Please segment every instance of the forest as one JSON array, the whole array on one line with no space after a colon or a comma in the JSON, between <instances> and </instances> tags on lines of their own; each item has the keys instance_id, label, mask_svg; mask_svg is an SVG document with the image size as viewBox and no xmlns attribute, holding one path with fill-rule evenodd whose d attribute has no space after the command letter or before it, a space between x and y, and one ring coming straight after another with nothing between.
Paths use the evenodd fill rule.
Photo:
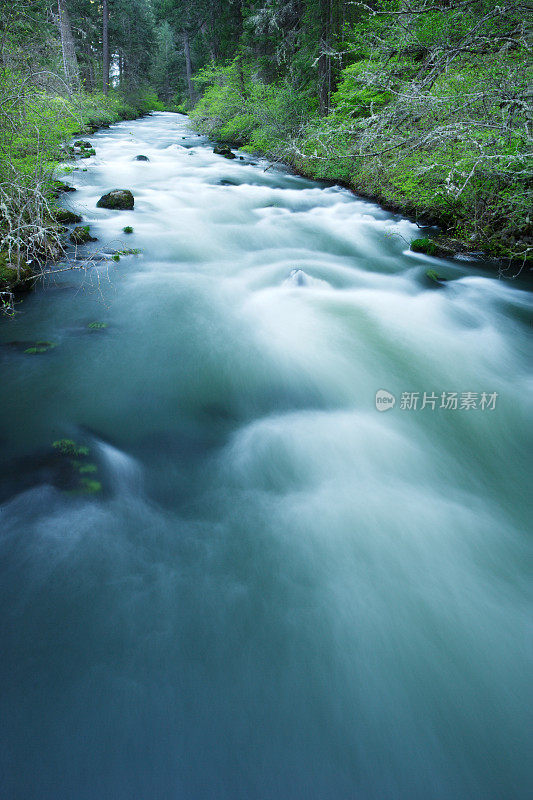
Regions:
<instances>
[{"instance_id":1,"label":"forest","mask_svg":"<svg viewBox=\"0 0 533 800\"><path fill-rule=\"evenodd\" d=\"M374 0L367 3L348 0L94 0L2 0L2 61L0 77L0 229L2 237L0 267L4 290L38 263L58 257L63 248L56 218L57 164L64 160L70 136L155 110L177 110L189 114L196 129L219 141L231 143L287 164L301 174L342 183L394 210L442 227L439 241L421 239L416 246L434 255L477 250L524 266L531 258L531 69L529 30L531 7L518 0Z\"/></svg>"},{"instance_id":2,"label":"forest","mask_svg":"<svg viewBox=\"0 0 533 800\"><path fill-rule=\"evenodd\" d=\"M531 800L533 796L531 563L532 321L531 0L0 0L0 800Z\"/></svg>"}]
</instances>

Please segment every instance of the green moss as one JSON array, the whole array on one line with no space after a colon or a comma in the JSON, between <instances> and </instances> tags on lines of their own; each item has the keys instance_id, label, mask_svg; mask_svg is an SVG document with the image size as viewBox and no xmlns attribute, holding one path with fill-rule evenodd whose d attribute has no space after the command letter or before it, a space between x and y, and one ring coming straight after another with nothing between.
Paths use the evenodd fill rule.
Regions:
<instances>
[{"instance_id":1,"label":"green moss","mask_svg":"<svg viewBox=\"0 0 533 800\"><path fill-rule=\"evenodd\" d=\"M91 330L100 330L104 329L108 327L108 323L98 321L94 321L94 322L89 323L87 327Z\"/></svg>"},{"instance_id":2,"label":"green moss","mask_svg":"<svg viewBox=\"0 0 533 800\"><path fill-rule=\"evenodd\" d=\"M126 226L123 228L123 232L126 234L131 234L135 231L134 230L132 226Z\"/></svg>"},{"instance_id":3,"label":"green moss","mask_svg":"<svg viewBox=\"0 0 533 800\"><path fill-rule=\"evenodd\" d=\"M412 241L410 247L413 252L422 253L432 256L438 255L439 249L431 239L427 238L420 238Z\"/></svg>"},{"instance_id":4,"label":"green moss","mask_svg":"<svg viewBox=\"0 0 533 800\"><path fill-rule=\"evenodd\" d=\"M62 455L69 456L85 456L89 454L89 448L85 446L78 446L74 440L68 439L61 439L53 442L51 446Z\"/></svg>"},{"instance_id":5,"label":"green moss","mask_svg":"<svg viewBox=\"0 0 533 800\"><path fill-rule=\"evenodd\" d=\"M101 208L105 208L113 210L130 210L134 208L134 198L132 193L130 190L120 189L116 189L102 196L97 203L97 207Z\"/></svg>"},{"instance_id":6,"label":"green moss","mask_svg":"<svg viewBox=\"0 0 533 800\"><path fill-rule=\"evenodd\" d=\"M59 209L54 213L54 217L57 222L67 224L73 224L78 223L82 221L82 217L68 210L64 209Z\"/></svg>"},{"instance_id":7,"label":"green moss","mask_svg":"<svg viewBox=\"0 0 533 800\"><path fill-rule=\"evenodd\" d=\"M52 180L52 186L56 194L61 193L67 193L76 191L76 188L62 181L58 180Z\"/></svg>"},{"instance_id":8,"label":"green moss","mask_svg":"<svg viewBox=\"0 0 533 800\"><path fill-rule=\"evenodd\" d=\"M54 348L58 345L56 343L45 341L38 341L33 345L23 351L26 354L40 354L45 353Z\"/></svg>"},{"instance_id":9,"label":"green moss","mask_svg":"<svg viewBox=\"0 0 533 800\"><path fill-rule=\"evenodd\" d=\"M120 255L117 253L116 253L112 255L112 260L116 262L119 262L120 260Z\"/></svg>"},{"instance_id":10,"label":"green moss","mask_svg":"<svg viewBox=\"0 0 533 800\"><path fill-rule=\"evenodd\" d=\"M93 494L101 492L102 486L100 482L92 479L85 478L80 481L80 484L84 493Z\"/></svg>"},{"instance_id":11,"label":"green moss","mask_svg":"<svg viewBox=\"0 0 533 800\"><path fill-rule=\"evenodd\" d=\"M10 262L6 253L0 251L0 288L8 288L17 283L18 275L16 268L12 266L11 262Z\"/></svg>"},{"instance_id":12,"label":"green moss","mask_svg":"<svg viewBox=\"0 0 533 800\"><path fill-rule=\"evenodd\" d=\"M90 235L90 226L81 226L74 228L70 235L70 240L75 244L80 245L89 242L96 241L98 240Z\"/></svg>"},{"instance_id":13,"label":"green moss","mask_svg":"<svg viewBox=\"0 0 533 800\"><path fill-rule=\"evenodd\" d=\"M78 468L79 473L82 474L92 474L96 473L98 470L97 465L90 463L82 465Z\"/></svg>"},{"instance_id":14,"label":"green moss","mask_svg":"<svg viewBox=\"0 0 533 800\"><path fill-rule=\"evenodd\" d=\"M427 270L425 274L428 279L434 284L443 286L447 279L442 277L434 270Z\"/></svg>"}]
</instances>

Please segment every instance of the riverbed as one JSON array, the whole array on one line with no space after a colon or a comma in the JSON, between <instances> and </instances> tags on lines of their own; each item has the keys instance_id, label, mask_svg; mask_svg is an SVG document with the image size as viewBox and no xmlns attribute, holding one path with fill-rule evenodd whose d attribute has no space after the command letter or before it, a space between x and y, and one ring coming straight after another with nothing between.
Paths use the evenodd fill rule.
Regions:
<instances>
[{"instance_id":1,"label":"riverbed","mask_svg":"<svg viewBox=\"0 0 533 800\"><path fill-rule=\"evenodd\" d=\"M244 153L226 160L178 114L158 113L89 136L97 152L66 179L78 189L64 203L83 217L97 241L70 254L91 267L52 276L0 325L2 488L0 496L2 797L13 800L519 800L531 797L531 604L528 465L531 450L530 293L479 262L442 261L408 251L418 226L338 187L319 184ZM129 212L96 208L98 197L114 188L132 189L136 206ZM428 269L447 279L438 285L426 275Z\"/></svg>"}]
</instances>

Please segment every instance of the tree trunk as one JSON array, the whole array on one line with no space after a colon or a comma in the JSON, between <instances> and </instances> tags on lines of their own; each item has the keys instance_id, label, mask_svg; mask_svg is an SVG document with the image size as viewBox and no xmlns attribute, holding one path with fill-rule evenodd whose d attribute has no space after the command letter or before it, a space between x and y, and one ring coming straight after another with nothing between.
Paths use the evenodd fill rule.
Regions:
<instances>
[{"instance_id":1,"label":"tree trunk","mask_svg":"<svg viewBox=\"0 0 533 800\"><path fill-rule=\"evenodd\" d=\"M212 62L216 61L216 56L214 44L209 32L207 26L204 21L201 26L201 32L209 52L210 58Z\"/></svg>"},{"instance_id":2,"label":"tree trunk","mask_svg":"<svg viewBox=\"0 0 533 800\"><path fill-rule=\"evenodd\" d=\"M80 76L79 69L68 11L66 5L66 0L58 0L58 20L61 39L63 63L66 81L70 88L79 88L80 82Z\"/></svg>"},{"instance_id":3,"label":"tree trunk","mask_svg":"<svg viewBox=\"0 0 533 800\"><path fill-rule=\"evenodd\" d=\"M319 47L318 70L319 94L320 110L322 114L327 114L330 106L331 88L331 58L328 52L330 45L331 9L331 0L320 0L320 28Z\"/></svg>"},{"instance_id":4,"label":"tree trunk","mask_svg":"<svg viewBox=\"0 0 533 800\"><path fill-rule=\"evenodd\" d=\"M108 23L109 19L108 4L108 0L103 0L102 38L103 56L103 91L104 95L108 95L109 85L110 62L109 51L109 46Z\"/></svg>"},{"instance_id":5,"label":"tree trunk","mask_svg":"<svg viewBox=\"0 0 533 800\"><path fill-rule=\"evenodd\" d=\"M195 103L195 95L194 86L192 80L192 71L193 73L190 51L190 45L188 31L183 31L183 40L187 80L189 96L191 103Z\"/></svg>"}]
</instances>

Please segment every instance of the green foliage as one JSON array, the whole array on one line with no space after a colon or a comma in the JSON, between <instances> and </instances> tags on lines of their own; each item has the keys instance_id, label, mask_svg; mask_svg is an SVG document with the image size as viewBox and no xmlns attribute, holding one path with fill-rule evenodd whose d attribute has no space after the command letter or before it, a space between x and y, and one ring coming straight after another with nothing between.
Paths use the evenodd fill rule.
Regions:
<instances>
[{"instance_id":1,"label":"green foliage","mask_svg":"<svg viewBox=\"0 0 533 800\"><path fill-rule=\"evenodd\" d=\"M344 181L359 192L409 214L430 217L463 242L496 255L524 259L531 258L530 187L532 160L528 127L527 42L520 2L513 0L498 5L488 0L457 4L415 0L408 9L394 0L376 0L368 5L353 4L344 29L337 27L339 4L329 2L329 28L324 31L323 18L311 2L283 3L275 1L249 12L238 58L224 65L214 63L197 74L197 86L204 94L190 114L196 125L206 134L285 161L312 177ZM330 113L319 114L320 74L329 58ZM316 52L318 40L343 51L332 67L330 57ZM423 252L445 256L451 252L430 241ZM312 60L317 69L314 77L309 67Z\"/></svg>"},{"instance_id":2,"label":"green foliage","mask_svg":"<svg viewBox=\"0 0 533 800\"><path fill-rule=\"evenodd\" d=\"M134 230L132 226L126 226L123 228L123 232L126 234L131 234L135 231Z\"/></svg>"},{"instance_id":3,"label":"green foliage","mask_svg":"<svg viewBox=\"0 0 533 800\"><path fill-rule=\"evenodd\" d=\"M287 141L298 135L311 115L316 111L317 103L307 93L295 93L286 82L269 85L263 83L237 59L225 67L210 67L201 71L196 79L197 85L204 89L203 97L191 112L191 119L200 130L219 140L246 146L251 151L259 151L271 155L276 155L285 148Z\"/></svg>"}]
</instances>

